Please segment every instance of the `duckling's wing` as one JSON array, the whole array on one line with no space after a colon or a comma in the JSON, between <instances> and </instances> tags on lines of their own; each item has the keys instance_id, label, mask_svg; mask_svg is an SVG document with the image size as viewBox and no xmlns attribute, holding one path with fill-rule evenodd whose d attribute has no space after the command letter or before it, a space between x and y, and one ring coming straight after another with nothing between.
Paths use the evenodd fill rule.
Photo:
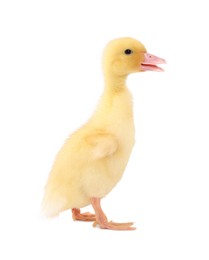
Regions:
<instances>
[{"instance_id":1,"label":"duckling's wing","mask_svg":"<svg viewBox=\"0 0 209 260\"><path fill-rule=\"evenodd\" d=\"M87 143L91 146L93 158L95 159L99 159L104 158L110 156L116 152L118 148L118 143L116 139L112 134L97 133L95 134L89 135L86 139Z\"/></svg>"}]
</instances>

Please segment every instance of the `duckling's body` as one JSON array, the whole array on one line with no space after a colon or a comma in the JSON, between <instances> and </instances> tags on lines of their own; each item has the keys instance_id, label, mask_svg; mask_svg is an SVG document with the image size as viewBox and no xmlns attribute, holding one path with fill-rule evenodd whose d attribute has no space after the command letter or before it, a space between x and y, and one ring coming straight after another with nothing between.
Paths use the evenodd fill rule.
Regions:
<instances>
[{"instance_id":1,"label":"duckling's body","mask_svg":"<svg viewBox=\"0 0 209 260\"><path fill-rule=\"evenodd\" d=\"M124 72L127 61L122 60L128 57L123 57L124 53L121 54L121 50L128 48L130 44L134 48L136 53L138 51L137 46L144 54L146 51L144 46L136 40L129 38L122 38L123 45L121 49L121 45L120 40L112 41L107 48L104 60L105 87L103 94L96 110L88 122L70 136L58 154L49 177L46 187L44 200L43 202L45 214L49 217L53 217L65 210L72 209L74 220L95 220L99 224L101 228L116 229L134 229L131 223L120 224L106 221L107 219L101 209L100 200L111 191L121 178L129 159L134 143L134 126L132 104L132 96L126 86L126 80L128 73L135 72L132 66L130 71ZM91 203L95 211L95 215L88 213L81 214L79 209ZM107 65L113 64L112 58L118 57L120 55L116 69ZM143 62L143 56L136 61Z\"/></svg>"},{"instance_id":2,"label":"duckling's body","mask_svg":"<svg viewBox=\"0 0 209 260\"><path fill-rule=\"evenodd\" d=\"M62 148L57 157L48 181L46 188L46 197L49 192L48 210L46 210L46 214L50 216L55 216L61 211L71 208L80 208L90 204L90 197L95 196L101 198L108 194L121 178L129 158L134 142L134 127L132 107L132 96L128 89L124 86L121 90L110 95L109 90L105 90L98 108L90 120L82 127L71 135ZM58 204L54 202L55 193ZM54 196L51 196L53 192ZM51 197L51 203L49 203Z\"/></svg>"}]
</instances>

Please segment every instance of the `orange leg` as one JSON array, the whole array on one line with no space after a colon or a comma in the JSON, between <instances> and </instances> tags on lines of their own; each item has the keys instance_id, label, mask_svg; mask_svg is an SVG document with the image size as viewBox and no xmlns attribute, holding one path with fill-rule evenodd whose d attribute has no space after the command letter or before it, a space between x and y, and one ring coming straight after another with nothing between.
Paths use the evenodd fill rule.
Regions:
<instances>
[{"instance_id":1,"label":"orange leg","mask_svg":"<svg viewBox=\"0 0 209 260\"><path fill-rule=\"evenodd\" d=\"M96 220L93 225L94 226L98 225L97 224L103 229L120 230L133 230L137 229L135 227L131 227L133 224L133 222L123 223L119 223L111 222L113 221L108 222L107 218L102 210L100 203L100 199L98 198L91 198L91 203L95 211Z\"/></svg>"},{"instance_id":2,"label":"orange leg","mask_svg":"<svg viewBox=\"0 0 209 260\"><path fill-rule=\"evenodd\" d=\"M88 221L95 221L96 219L95 215L88 212L82 213L80 213L80 209L74 208L72 210L72 216L73 220Z\"/></svg>"}]
</instances>

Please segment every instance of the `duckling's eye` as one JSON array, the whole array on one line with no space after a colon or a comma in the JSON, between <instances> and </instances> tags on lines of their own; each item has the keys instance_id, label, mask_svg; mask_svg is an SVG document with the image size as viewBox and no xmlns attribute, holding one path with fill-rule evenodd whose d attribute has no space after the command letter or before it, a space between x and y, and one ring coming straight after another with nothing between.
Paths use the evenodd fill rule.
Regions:
<instances>
[{"instance_id":1,"label":"duckling's eye","mask_svg":"<svg viewBox=\"0 0 209 260\"><path fill-rule=\"evenodd\" d=\"M127 49L123 52L127 55L129 55L133 53L134 52L130 49Z\"/></svg>"}]
</instances>

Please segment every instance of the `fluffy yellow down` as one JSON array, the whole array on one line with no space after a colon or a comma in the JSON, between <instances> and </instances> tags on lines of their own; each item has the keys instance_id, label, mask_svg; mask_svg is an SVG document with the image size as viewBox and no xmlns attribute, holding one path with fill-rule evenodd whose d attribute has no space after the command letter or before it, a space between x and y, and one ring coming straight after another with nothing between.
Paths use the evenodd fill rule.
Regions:
<instances>
[{"instance_id":1,"label":"fluffy yellow down","mask_svg":"<svg viewBox=\"0 0 209 260\"><path fill-rule=\"evenodd\" d=\"M111 191L121 178L127 164L134 142L134 127L132 107L132 97L126 86L126 77L130 73L139 71L139 65L143 58L142 54L146 51L143 45L139 42L130 38L121 38L113 41L108 44L104 52L103 64L104 70L105 86L103 94L97 108L89 121L71 135L67 140L61 149L56 158L47 182L43 204L43 208L44 214L48 217L53 217L65 210L72 208L80 208L89 205L91 197L95 197L102 198ZM134 49L134 55L127 56L123 53L125 48L130 48Z\"/></svg>"}]
</instances>

